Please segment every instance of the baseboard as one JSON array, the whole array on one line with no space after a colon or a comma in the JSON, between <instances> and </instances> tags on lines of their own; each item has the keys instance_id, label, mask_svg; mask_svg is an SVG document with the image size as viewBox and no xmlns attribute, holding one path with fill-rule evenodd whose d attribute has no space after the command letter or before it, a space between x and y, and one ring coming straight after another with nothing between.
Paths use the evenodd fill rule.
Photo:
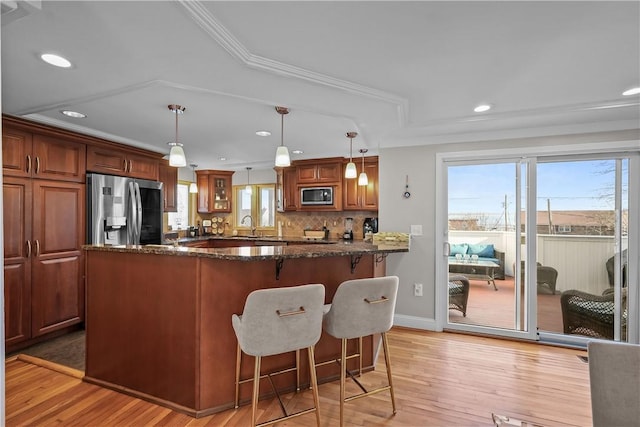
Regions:
<instances>
[{"instance_id":1,"label":"baseboard","mask_svg":"<svg viewBox=\"0 0 640 427\"><path fill-rule=\"evenodd\" d=\"M442 332L442 328L438 328L435 319L404 315L394 315L394 326L399 326L417 329L433 331Z\"/></svg>"}]
</instances>

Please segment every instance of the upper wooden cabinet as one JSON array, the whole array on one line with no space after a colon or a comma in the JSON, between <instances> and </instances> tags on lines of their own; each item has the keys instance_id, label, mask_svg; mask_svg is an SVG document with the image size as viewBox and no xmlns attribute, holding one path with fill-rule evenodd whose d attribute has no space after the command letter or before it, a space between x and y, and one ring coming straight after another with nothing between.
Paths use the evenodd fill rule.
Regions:
<instances>
[{"instance_id":1,"label":"upper wooden cabinet","mask_svg":"<svg viewBox=\"0 0 640 427\"><path fill-rule=\"evenodd\" d=\"M368 186L362 186L358 185L358 178L350 179L343 178L343 210L353 210L378 211L378 158L377 157L365 157L364 168L368 178ZM362 172L362 162L355 161L358 175ZM347 167L345 162L343 170Z\"/></svg>"},{"instance_id":2,"label":"upper wooden cabinet","mask_svg":"<svg viewBox=\"0 0 640 427\"><path fill-rule=\"evenodd\" d=\"M295 167L289 167L285 168L276 168L276 199L277 209L279 212L292 211L296 211L299 207L298 201L299 199L299 194L297 184L297 171Z\"/></svg>"},{"instance_id":3,"label":"upper wooden cabinet","mask_svg":"<svg viewBox=\"0 0 640 427\"><path fill-rule=\"evenodd\" d=\"M61 180L62 181L85 182L85 166L86 146L83 144L52 136L38 134L4 125L2 139L3 167L3 175L9 176Z\"/></svg>"},{"instance_id":4,"label":"upper wooden cabinet","mask_svg":"<svg viewBox=\"0 0 640 427\"><path fill-rule=\"evenodd\" d=\"M160 162L159 169L159 179L163 184L164 206L164 212L177 212L177 192L178 168L169 166L168 161L165 160Z\"/></svg>"},{"instance_id":5,"label":"upper wooden cabinet","mask_svg":"<svg viewBox=\"0 0 640 427\"><path fill-rule=\"evenodd\" d=\"M342 163L341 159L337 160L333 159L321 160L311 160L297 161L295 165L297 172L297 184L299 185L335 183L340 183L342 174Z\"/></svg>"},{"instance_id":6,"label":"upper wooden cabinet","mask_svg":"<svg viewBox=\"0 0 640 427\"><path fill-rule=\"evenodd\" d=\"M196 170L198 191L198 213L229 213L232 209L232 179L233 171L207 170Z\"/></svg>"},{"instance_id":7,"label":"upper wooden cabinet","mask_svg":"<svg viewBox=\"0 0 640 427\"><path fill-rule=\"evenodd\" d=\"M159 159L112 147L92 146L87 147L87 170L94 172L152 180L156 181L159 177Z\"/></svg>"}]
</instances>

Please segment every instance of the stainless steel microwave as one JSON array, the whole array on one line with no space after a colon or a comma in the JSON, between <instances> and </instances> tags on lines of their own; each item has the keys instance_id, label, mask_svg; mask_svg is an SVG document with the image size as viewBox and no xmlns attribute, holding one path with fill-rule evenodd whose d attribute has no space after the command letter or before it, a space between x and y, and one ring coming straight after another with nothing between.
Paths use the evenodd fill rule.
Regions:
<instances>
[{"instance_id":1,"label":"stainless steel microwave","mask_svg":"<svg viewBox=\"0 0 640 427\"><path fill-rule=\"evenodd\" d=\"M333 187L309 187L307 188L301 188L300 192L300 199L302 205L331 205L334 203L333 198Z\"/></svg>"}]
</instances>

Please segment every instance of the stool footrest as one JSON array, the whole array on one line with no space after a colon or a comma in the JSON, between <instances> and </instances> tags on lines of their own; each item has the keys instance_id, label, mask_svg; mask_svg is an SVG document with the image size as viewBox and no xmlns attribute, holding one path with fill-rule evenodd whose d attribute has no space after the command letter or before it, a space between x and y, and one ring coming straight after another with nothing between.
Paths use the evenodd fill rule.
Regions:
<instances>
[{"instance_id":1,"label":"stool footrest","mask_svg":"<svg viewBox=\"0 0 640 427\"><path fill-rule=\"evenodd\" d=\"M261 427L270 425L289 419L315 412L317 408L309 408L293 414L291 414L284 416L265 422L256 424L256 427Z\"/></svg>"}]
</instances>

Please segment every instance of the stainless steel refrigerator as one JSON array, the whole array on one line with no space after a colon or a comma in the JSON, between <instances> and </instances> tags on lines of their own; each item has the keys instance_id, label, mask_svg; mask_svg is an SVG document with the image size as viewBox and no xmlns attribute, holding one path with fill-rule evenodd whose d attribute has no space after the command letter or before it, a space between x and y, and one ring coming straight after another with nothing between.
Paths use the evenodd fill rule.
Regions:
<instances>
[{"instance_id":1,"label":"stainless steel refrigerator","mask_svg":"<svg viewBox=\"0 0 640 427\"><path fill-rule=\"evenodd\" d=\"M108 175L96 174L87 174L87 244L123 245L128 244L133 245L162 244L163 188L160 182Z\"/></svg>"}]
</instances>

